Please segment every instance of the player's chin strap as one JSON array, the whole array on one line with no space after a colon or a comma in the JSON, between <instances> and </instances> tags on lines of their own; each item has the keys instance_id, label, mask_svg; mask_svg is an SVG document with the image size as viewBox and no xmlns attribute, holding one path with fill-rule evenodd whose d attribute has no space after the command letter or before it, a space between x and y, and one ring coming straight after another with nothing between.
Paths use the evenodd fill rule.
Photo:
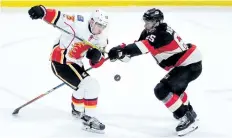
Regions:
<instances>
[{"instance_id":1,"label":"player's chin strap","mask_svg":"<svg viewBox=\"0 0 232 138\"><path fill-rule=\"evenodd\" d=\"M65 30L62 28L56 25L52 24L48 22L47 23L60 30L70 35L71 35L77 39L90 46L93 48L95 48L102 52L103 53L108 53L103 49L102 49L99 47L95 45L94 45L88 41L85 40L77 36L66 30Z\"/></svg>"}]
</instances>

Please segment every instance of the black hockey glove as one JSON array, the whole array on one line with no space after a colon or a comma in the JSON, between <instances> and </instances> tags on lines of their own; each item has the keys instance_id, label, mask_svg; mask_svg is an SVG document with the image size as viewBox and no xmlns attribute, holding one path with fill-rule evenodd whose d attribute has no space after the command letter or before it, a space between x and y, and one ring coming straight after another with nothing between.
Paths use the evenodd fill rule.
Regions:
<instances>
[{"instance_id":1,"label":"black hockey glove","mask_svg":"<svg viewBox=\"0 0 232 138\"><path fill-rule=\"evenodd\" d=\"M98 63L100 61L102 53L101 55L101 53L98 49L94 48L90 48L87 52L86 54L86 58L90 59L92 63Z\"/></svg>"},{"instance_id":2,"label":"black hockey glove","mask_svg":"<svg viewBox=\"0 0 232 138\"><path fill-rule=\"evenodd\" d=\"M40 5L38 6L34 6L29 9L28 13L32 19L42 19L46 13L44 12L46 12L46 8L44 6Z\"/></svg>"},{"instance_id":3,"label":"black hockey glove","mask_svg":"<svg viewBox=\"0 0 232 138\"><path fill-rule=\"evenodd\" d=\"M118 59L122 58L124 56L123 53L123 49L119 46L115 47L114 47L111 49L110 50L108 54L108 56L111 62L113 62L117 60Z\"/></svg>"}]
</instances>

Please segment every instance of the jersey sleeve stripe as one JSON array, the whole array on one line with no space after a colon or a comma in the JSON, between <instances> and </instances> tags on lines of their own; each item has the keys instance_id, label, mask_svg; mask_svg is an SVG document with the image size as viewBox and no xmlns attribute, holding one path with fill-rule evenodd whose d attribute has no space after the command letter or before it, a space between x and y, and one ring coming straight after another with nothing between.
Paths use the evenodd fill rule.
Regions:
<instances>
[{"instance_id":1,"label":"jersey sleeve stripe","mask_svg":"<svg viewBox=\"0 0 232 138\"><path fill-rule=\"evenodd\" d=\"M45 14L44 20L50 23L55 24L56 24L59 19L60 15L60 11L58 11L54 9L47 9L46 12L46 16Z\"/></svg>"},{"instance_id":2,"label":"jersey sleeve stripe","mask_svg":"<svg viewBox=\"0 0 232 138\"><path fill-rule=\"evenodd\" d=\"M143 54L148 52L149 50L146 46L142 41L137 41L139 42L135 42L135 43L141 52L142 54L143 52Z\"/></svg>"},{"instance_id":3,"label":"jersey sleeve stripe","mask_svg":"<svg viewBox=\"0 0 232 138\"><path fill-rule=\"evenodd\" d=\"M55 20L53 24L55 24L56 25L60 17L61 13L59 10L55 19L54 17Z\"/></svg>"}]
</instances>

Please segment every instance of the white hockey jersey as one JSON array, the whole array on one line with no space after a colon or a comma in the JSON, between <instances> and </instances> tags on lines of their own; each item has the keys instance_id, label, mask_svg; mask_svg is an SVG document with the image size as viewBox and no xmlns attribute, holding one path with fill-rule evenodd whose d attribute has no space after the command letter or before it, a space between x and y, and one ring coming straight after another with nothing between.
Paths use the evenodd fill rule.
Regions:
<instances>
[{"instance_id":1,"label":"white hockey jersey","mask_svg":"<svg viewBox=\"0 0 232 138\"><path fill-rule=\"evenodd\" d=\"M48 9L47 8L45 17L43 18L45 21L55 25L87 41L94 45L95 45L103 49L107 46L108 42L108 40L105 32L103 31L101 34L97 35L93 35L90 31L90 29L88 23L88 18L82 15L70 15L62 13L61 12L54 9ZM75 63L81 66L83 65L82 60L83 57L85 56L87 51L90 47L89 45L83 44L80 40L76 38L72 35L63 32L59 38L57 40L53 48L51 55L51 60L62 64L71 63ZM79 56L75 58L71 57L69 53L72 49L74 46L78 46L78 50Z\"/></svg>"}]
</instances>

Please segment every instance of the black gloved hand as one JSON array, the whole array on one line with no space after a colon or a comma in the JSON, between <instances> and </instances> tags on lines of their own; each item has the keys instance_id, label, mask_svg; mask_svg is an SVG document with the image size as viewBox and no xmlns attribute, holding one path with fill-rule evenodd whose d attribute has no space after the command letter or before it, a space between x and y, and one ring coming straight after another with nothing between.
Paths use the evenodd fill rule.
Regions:
<instances>
[{"instance_id":1,"label":"black gloved hand","mask_svg":"<svg viewBox=\"0 0 232 138\"><path fill-rule=\"evenodd\" d=\"M113 47L113 48L109 50L108 56L109 58L112 62L116 61L116 60L121 58L122 56L123 58L123 49L119 46L115 47Z\"/></svg>"},{"instance_id":2,"label":"black gloved hand","mask_svg":"<svg viewBox=\"0 0 232 138\"><path fill-rule=\"evenodd\" d=\"M36 6L34 6L29 9L28 12L28 13L32 19L42 19L44 17L46 8L44 6L40 5Z\"/></svg>"},{"instance_id":3,"label":"black gloved hand","mask_svg":"<svg viewBox=\"0 0 232 138\"><path fill-rule=\"evenodd\" d=\"M90 48L87 52L86 54L86 58L90 59L92 63L96 63L100 61L102 53L101 55L101 53L98 49L94 48Z\"/></svg>"}]
</instances>

